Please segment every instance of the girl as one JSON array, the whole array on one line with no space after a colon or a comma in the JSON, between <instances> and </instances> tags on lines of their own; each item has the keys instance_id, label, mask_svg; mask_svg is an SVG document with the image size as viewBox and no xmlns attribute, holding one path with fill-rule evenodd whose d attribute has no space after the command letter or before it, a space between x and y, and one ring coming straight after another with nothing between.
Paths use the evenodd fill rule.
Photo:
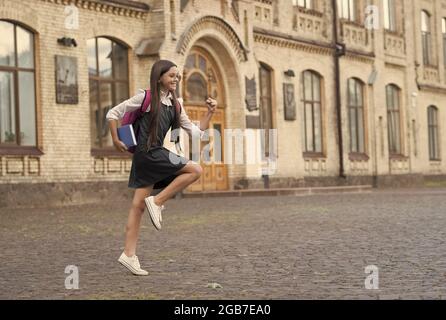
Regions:
<instances>
[{"instance_id":1,"label":"girl","mask_svg":"<svg viewBox=\"0 0 446 320\"><path fill-rule=\"evenodd\" d=\"M148 275L147 271L141 269L139 261L136 255L136 246L142 215L147 207L152 222L156 229L161 229L163 204L177 193L199 179L202 169L200 165L172 153L162 145L166 134L169 129L175 130L181 127L190 135L194 137L199 134L201 136L208 127L209 122L217 108L217 101L209 97L206 101L208 112L201 120L199 128L190 121L182 105L182 99L176 97L176 89L180 79L178 68L173 62L165 60L159 60L152 66L150 78L151 97L151 103L144 115L135 122L134 127L139 126L136 149L133 158L128 187L136 189L134 195L127 222L126 231L125 248L118 261L130 270L134 275ZM146 93L142 92L111 109L106 116L109 122L111 136L115 147L122 152L126 152L126 146L118 137L117 132L118 122L126 112L140 108ZM150 196L153 189L165 188L155 196Z\"/></svg>"}]
</instances>

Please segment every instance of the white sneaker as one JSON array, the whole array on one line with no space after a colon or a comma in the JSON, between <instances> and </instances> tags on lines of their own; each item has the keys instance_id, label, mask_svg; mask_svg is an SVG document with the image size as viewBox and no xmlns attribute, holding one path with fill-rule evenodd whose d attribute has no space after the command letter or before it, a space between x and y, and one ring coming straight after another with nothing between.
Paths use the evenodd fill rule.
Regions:
<instances>
[{"instance_id":1,"label":"white sneaker","mask_svg":"<svg viewBox=\"0 0 446 320\"><path fill-rule=\"evenodd\" d=\"M162 220L161 213L161 207L156 205L154 202L154 198L155 197L152 196L145 198L145 203L147 208L152 222L156 229L160 230L161 229L161 225L160 221Z\"/></svg>"},{"instance_id":2,"label":"white sneaker","mask_svg":"<svg viewBox=\"0 0 446 320\"><path fill-rule=\"evenodd\" d=\"M129 257L123 252L118 260L118 261L128 269L135 275L144 276L148 275L148 271L141 269L138 257L134 254L133 257Z\"/></svg>"}]
</instances>

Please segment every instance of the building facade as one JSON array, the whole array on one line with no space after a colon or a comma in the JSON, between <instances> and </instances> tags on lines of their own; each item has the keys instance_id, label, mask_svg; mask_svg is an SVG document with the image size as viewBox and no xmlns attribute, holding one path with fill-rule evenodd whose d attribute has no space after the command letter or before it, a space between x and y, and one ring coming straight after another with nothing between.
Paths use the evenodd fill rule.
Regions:
<instances>
[{"instance_id":1,"label":"building facade","mask_svg":"<svg viewBox=\"0 0 446 320\"><path fill-rule=\"evenodd\" d=\"M131 156L118 153L112 147L104 115L109 109L148 85L150 68L157 59L175 60L182 74L180 91L190 118L197 121L205 111L204 98L209 95L218 99L219 109L212 121L208 146L217 145L219 132L223 148L209 152L211 159L220 158L222 162L200 160L204 168L203 177L187 191L226 190L245 188L284 187L319 185L421 182L427 177L443 178L446 168L443 158L446 147L446 138L442 133L446 122L446 0L231 0L3 0L0 4L0 186L4 205L15 194L28 190L56 194L56 198L71 201L87 193L106 194L115 186L124 187L131 167ZM245 135L241 144L237 142L237 129ZM251 157L259 161L247 161Z\"/></svg>"}]
</instances>

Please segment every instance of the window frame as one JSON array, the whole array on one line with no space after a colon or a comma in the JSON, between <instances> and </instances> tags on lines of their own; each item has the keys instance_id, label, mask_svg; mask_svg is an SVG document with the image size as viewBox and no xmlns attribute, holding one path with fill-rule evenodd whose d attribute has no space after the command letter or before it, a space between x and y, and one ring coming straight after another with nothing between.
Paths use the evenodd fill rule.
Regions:
<instances>
[{"instance_id":1,"label":"window frame","mask_svg":"<svg viewBox=\"0 0 446 320\"><path fill-rule=\"evenodd\" d=\"M446 17L443 17L442 20L442 30L443 48L443 55L444 67L446 70Z\"/></svg>"},{"instance_id":2,"label":"window frame","mask_svg":"<svg viewBox=\"0 0 446 320\"><path fill-rule=\"evenodd\" d=\"M387 120L388 142L388 148L390 156L403 156L403 140L402 123L401 102L402 92L401 88L394 84L388 84L386 87L386 108ZM398 131L393 132L390 129L391 122L390 124L391 119L396 119L395 125L396 123L398 126ZM389 90L391 90L392 95L391 99L392 103L390 106L389 102ZM395 107L394 103L396 97L398 103ZM390 142L393 138L398 141ZM392 149L393 145L395 145L396 149ZM392 134L397 134L397 136L392 136Z\"/></svg>"},{"instance_id":3,"label":"window frame","mask_svg":"<svg viewBox=\"0 0 446 320\"><path fill-rule=\"evenodd\" d=\"M384 22L384 28L386 31L395 33L399 31L398 29L397 20L397 5L396 0L383 0Z\"/></svg>"},{"instance_id":4,"label":"window frame","mask_svg":"<svg viewBox=\"0 0 446 320\"><path fill-rule=\"evenodd\" d=\"M302 72L301 77L301 93L302 97L301 100L303 107L303 149L304 157L325 157L325 152L324 143L325 143L323 123L324 114L323 109L323 77L317 72L310 69ZM320 120L319 126L320 130L319 134L320 138L320 150L317 149L315 118L315 106L319 108ZM310 104L311 108L311 123L312 145L309 149L309 140L307 134L308 130L307 119L307 109ZM306 90L305 78L307 72L311 77L311 100L307 99L305 94ZM319 100L315 100L315 78L318 82L319 86Z\"/></svg>"},{"instance_id":5,"label":"window frame","mask_svg":"<svg viewBox=\"0 0 446 320\"><path fill-rule=\"evenodd\" d=\"M365 108L365 84L359 78L352 77L347 80L347 105L349 125L350 143L350 154L360 154L365 155L367 154L366 133L366 124L365 117L366 119ZM353 147L352 120L351 114L353 110L355 115L354 121L355 123L355 131L356 135L355 140L356 142L355 151ZM352 81L355 89L355 97L352 99L350 95L350 87ZM362 143L360 141L360 125L362 125L362 132L363 136ZM361 92L361 101L358 101L359 95L358 88ZM361 110L362 117L359 120L359 110ZM353 99L356 103L350 104Z\"/></svg>"},{"instance_id":6,"label":"window frame","mask_svg":"<svg viewBox=\"0 0 446 320\"><path fill-rule=\"evenodd\" d=\"M97 102L95 111L102 111L100 95L100 89L103 84L111 84L111 107L115 106L124 100L118 102L117 91L117 84L126 85L127 91L127 98L130 98L130 47L121 41L107 36L98 36L87 40L94 40L95 48L95 54L96 74L92 75L88 71L89 89L89 96L91 100L91 83L95 82L97 87L96 100ZM111 57L110 57L112 73L109 77L100 76L98 40L102 38L111 42ZM127 67L126 78L117 78L115 73L117 69L114 64L115 63L114 54L115 52L114 45L118 45L122 47L126 50L126 59ZM102 145L102 139L99 139L99 146L93 143L93 136L90 140L91 148L91 154L95 156L124 156L121 152L117 151L113 146ZM106 120L103 124L102 122L105 118L105 116L99 119L101 128L96 127L95 133L90 127L90 132L91 136L103 130L108 125ZM93 121L92 116L91 102L89 106L90 114L90 121ZM87 53L89 48L87 42Z\"/></svg>"},{"instance_id":7,"label":"window frame","mask_svg":"<svg viewBox=\"0 0 446 320\"><path fill-rule=\"evenodd\" d=\"M427 108L427 117L428 137L429 159L431 161L441 161L441 147L439 130L440 130L438 121L439 111L437 107L432 105Z\"/></svg>"},{"instance_id":8,"label":"window frame","mask_svg":"<svg viewBox=\"0 0 446 320\"><path fill-rule=\"evenodd\" d=\"M352 22L357 22L359 14L358 13L357 0L339 0L337 1L338 11L338 18L346 20ZM347 15L343 14L347 12Z\"/></svg>"},{"instance_id":9,"label":"window frame","mask_svg":"<svg viewBox=\"0 0 446 320\"><path fill-rule=\"evenodd\" d=\"M426 66L435 66L434 58L433 53L434 55L434 49L432 39L432 15L426 10L421 10L421 30L422 52L423 64ZM427 30L424 30L425 25Z\"/></svg>"},{"instance_id":10,"label":"window frame","mask_svg":"<svg viewBox=\"0 0 446 320\"><path fill-rule=\"evenodd\" d=\"M261 62L259 68L259 85L260 109L259 116L260 128L264 130L274 129L273 110L273 101L274 103L273 94L274 96L273 88L274 74L273 70L270 66L266 64ZM261 139L265 139L264 148L265 148L264 153L266 157L269 157L270 145L270 136L269 132L265 132L265 134L261 135ZM263 89L263 81L262 72L268 75L266 86L268 91L266 94ZM265 108L264 101L268 101L268 106Z\"/></svg>"},{"instance_id":11,"label":"window frame","mask_svg":"<svg viewBox=\"0 0 446 320\"><path fill-rule=\"evenodd\" d=\"M315 0L293 0L293 6L300 7L298 8L303 8L309 10L314 10L315 8Z\"/></svg>"},{"instance_id":12,"label":"window frame","mask_svg":"<svg viewBox=\"0 0 446 320\"><path fill-rule=\"evenodd\" d=\"M0 65L0 72L9 72L12 76L14 92L15 133L15 143L2 143L0 140L0 155L33 155L38 156L43 154L40 147L40 139L39 134L40 122L38 92L39 88L38 79L38 35L36 31L29 27L15 20L4 19L0 19L1 22L5 22L13 25L14 33L14 66L8 66ZM21 141L21 135L16 132L21 132L20 119L20 103L19 72L33 72L34 98L34 107L35 125L34 129L35 139L35 144L31 146L20 145ZM29 33L32 37L33 68L19 66L17 38L17 29L18 27Z\"/></svg>"}]
</instances>

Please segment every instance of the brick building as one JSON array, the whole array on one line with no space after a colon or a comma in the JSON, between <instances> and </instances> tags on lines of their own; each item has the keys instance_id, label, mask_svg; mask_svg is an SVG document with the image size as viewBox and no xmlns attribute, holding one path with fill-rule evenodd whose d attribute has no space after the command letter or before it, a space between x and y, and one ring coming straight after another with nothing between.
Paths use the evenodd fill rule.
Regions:
<instances>
[{"instance_id":1,"label":"brick building","mask_svg":"<svg viewBox=\"0 0 446 320\"><path fill-rule=\"evenodd\" d=\"M216 96L220 107L210 126L225 139L225 129L238 129L253 132L253 139L241 146L243 162L203 164L204 175L189 191L274 187L307 186L311 185L420 183L427 178L443 179L446 165L443 161L446 139L442 133L446 120L446 0L419 1L401 0L140 0L1 0L0 5L0 188L2 196L0 205L38 200L38 194L48 194L48 199L63 202L121 192L125 187L131 165L131 156L116 153L111 146L105 115L108 109L147 86L151 65L160 58L176 61L183 75L180 91L190 118L197 121L205 108L203 101L206 95ZM264 160L248 163L245 159L270 145L277 147L274 171L264 169L272 164ZM277 139L262 135L260 129L275 129ZM225 141L222 151L222 160L229 151ZM21 199L24 192L32 198Z\"/></svg>"}]
</instances>

